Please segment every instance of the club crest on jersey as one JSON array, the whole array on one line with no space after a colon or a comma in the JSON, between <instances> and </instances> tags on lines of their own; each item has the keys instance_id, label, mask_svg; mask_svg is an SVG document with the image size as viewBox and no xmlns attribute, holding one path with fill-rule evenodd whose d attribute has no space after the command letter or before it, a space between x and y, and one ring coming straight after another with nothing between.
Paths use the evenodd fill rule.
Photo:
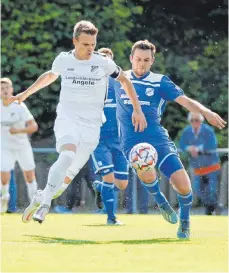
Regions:
<instances>
[{"instance_id":1,"label":"club crest on jersey","mask_svg":"<svg viewBox=\"0 0 229 273\"><path fill-rule=\"evenodd\" d=\"M174 147L170 147L170 151L172 152L176 152L176 148Z\"/></svg>"},{"instance_id":2,"label":"club crest on jersey","mask_svg":"<svg viewBox=\"0 0 229 273\"><path fill-rule=\"evenodd\" d=\"M148 96L153 96L154 94L154 88L146 88L145 94Z\"/></svg>"},{"instance_id":3,"label":"club crest on jersey","mask_svg":"<svg viewBox=\"0 0 229 273\"><path fill-rule=\"evenodd\" d=\"M99 67L97 66L91 66L91 72L93 72L97 71Z\"/></svg>"}]
</instances>

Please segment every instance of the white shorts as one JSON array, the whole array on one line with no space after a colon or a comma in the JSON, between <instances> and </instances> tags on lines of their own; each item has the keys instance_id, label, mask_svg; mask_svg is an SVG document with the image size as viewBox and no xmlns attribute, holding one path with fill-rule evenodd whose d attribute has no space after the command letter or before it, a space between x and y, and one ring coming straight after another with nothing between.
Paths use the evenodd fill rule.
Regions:
<instances>
[{"instance_id":1,"label":"white shorts","mask_svg":"<svg viewBox=\"0 0 229 273\"><path fill-rule=\"evenodd\" d=\"M35 164L34 157L31 145L26 145L24 146L23 146L19 149L7 149L2 147L1 152L1 172L8 172L14 169L16 161L20 164L19 165L23 171L27 171L34 170L35 168Z\"/></svg>"},{"instance_id":2,"label":"white shorts","mask_svg":"<svg viewBox=\"0 0 229 273\"><path fill-rule=\"evenodd\" d=\"M89 158L91 153L95 150L99 142L100 132L100 124L95 125L91 126L86 126L70 120L66 119L62 119L58 118L55 122L54 129L56 140L56 148L59 153L62 145L67 144L72 144L76 145L76 157L69 169L68 168L67 176L72 179L77 175L81 168L85 165Z\"/></svg>"}]
</instances>

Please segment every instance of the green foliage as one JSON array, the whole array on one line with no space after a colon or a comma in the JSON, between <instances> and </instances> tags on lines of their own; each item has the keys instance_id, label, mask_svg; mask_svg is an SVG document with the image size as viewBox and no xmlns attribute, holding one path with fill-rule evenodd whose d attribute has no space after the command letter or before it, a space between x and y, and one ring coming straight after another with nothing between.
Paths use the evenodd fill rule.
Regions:
<instances>
[{"instance_id":1,"label":"green foliage","mask_svg":"<svg viewBox=\"0 0 229 273\"><path fill-rule=\"evenodd\" d=\"M57 0L49 2L42 0L31 1L27 0L18 1L2 0L2 75L10 77L14 83L15 93L22 91L34 82L40 74L50 69L55 56L61 51L68 51L72 49L72 34L75 23L82 19L90 20L99 28L98 43L97 48L105 46L113 49L115 56L115 61L124 69L130 69L129 57L130 49L134 41L141 39L148 39L157 46L156 60L153 68L154 72L168 75L177 84L182 87L187 95L201 102L227 119L227 58L227 28L222 22L227 20L226 5L215 5L214 1L194 0L190 2L179 1L177 5L167 0L133 0L129 1L121 0L103 0L97 1L85 0ZM60 86L61 82L57 81L44 90L33 96L26 102L39 123L40 128L38 137L43 137L51 135ZM179 132L186 124L187 112L177 104L169 103L163 119L163 124L168 130L173 140L177 137ZM227 130L220 131L216 130L220 147L227 147Z\"/></svg>"},{"instance_id":2,"label":"green foliage","mask_svg":"<svg viewBox=\"0 0 229 273\"><path fill-rule=\"evenodd\" d=\"M128 61L125 54L130 50L131 43L127 38L127 32L133 28L134 24L131 20L132 14L141 14L142 10L141 6L135 6L131 3L127 3L123 0L115 0L87 1L81 0L77 1L56 1L48 3L47 1L16 1L2 0L2 74L9 77L13 80L14 84L15 93L22 91L34 82L40 74L50 69L55 56L61 51L68 51L72 49L72 36L73 28L77 21L84 19L91 20L99 29L98 44L97 48L104 46L110 47L113 49L117 63L125 68L129 67ZM59 82L55 82L49 87L33 96L26 102L39 123L40 127L39 134L43 137L52 134L53 120L55 116L55 110L58 99Z\"/></svg>"}]
</instances>

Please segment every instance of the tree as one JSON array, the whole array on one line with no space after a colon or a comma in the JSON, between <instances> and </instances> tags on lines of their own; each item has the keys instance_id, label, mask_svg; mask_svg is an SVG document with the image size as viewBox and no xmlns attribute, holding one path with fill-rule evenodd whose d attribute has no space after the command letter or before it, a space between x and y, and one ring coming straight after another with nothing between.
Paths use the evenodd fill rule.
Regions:
<instances>
[{"instance_id":1,"label":"tree","mask_svg":"<svg viewBox=\"0 0 229 273\"><path fill-rule=\"evenodd\" d=\"M142 10L140 6L134 6L131 2L127 3L123 0L114 0L86 1L82 0L76 1L71 0L67 1L56 0L55 2L48 2L44 0L28 1L30 0L16 1L2 0L2 72L3 76L11 78L14 83L15 94L16 93L26 88L34 82L40 74L50 69L55 56L61 51L68 51L73 48L72 41L72 36L73 28L77 21L84 19L91 20L99 29L98 44L97 48L104 46L111 47L115 54L115 58L117 63L125 68L129 67L128 60L125 56L131 44L127 37L127 32L133 28L134 24L131 20L132 14L141 14ZM55 111L58 100L58 92L60 88L58 81L38 94L32 96L26 103L39 123L40 127L39 133L39 137L45 137L53 134L52 129L55 116Z\"/></svg>"}]
</instances>

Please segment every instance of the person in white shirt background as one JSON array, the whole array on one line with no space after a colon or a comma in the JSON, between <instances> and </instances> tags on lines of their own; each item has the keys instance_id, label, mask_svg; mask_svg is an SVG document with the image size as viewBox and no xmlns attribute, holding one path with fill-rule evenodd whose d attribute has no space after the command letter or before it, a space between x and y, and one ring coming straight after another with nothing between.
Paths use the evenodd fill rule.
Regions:
<instances>
[{"instance_id":1,"label":"person in white shirt background","mask_svg":"<svg viewBox=\"0 0 229 273\"><path fill-rule=\"evenodd\" d=\"M99 142L100 130L103 120L103 111L104 103L106 96L108 75L119 81L125 89L130 99L133 106L132 122L136 131L144 131L147 125L145 117L143 113L134 88L132 84L122 71L111 59L104 55L94 52L96 46L98 29L89 21L80 21L75 25L73 33L73 39L74 49L69 52L61 52L54 61L51 70L46 72L39 77L36 82L25 91L17 95L10 98L9 102L17 101L20 103L37 91L51 84L61 75L61 88L59 102L57 109L57 117L55 121L54 129L56 140L56 146L59 156L57 160L51 167L49 171L48 180L45 188L43 192L38 191L30 205L25 209L22 219L25 224L32 219L42 223L49 211L51 201L62 185L66 176L72 180L87 161ZM70 170L74 169L74 173Z\"/></svg>"},{"instance_id":2,"label":"person in white shirt background","mask_svg":"<svg viewBox=\"0 0 229 273\"><path fill-rule=\"evenodd\" d=\"M32 148L28 136L34 133L38 130L38 126L32 115L24 103L20 104L15 102L11 104L8 103L8 99L13 95L13 88L12 81L8 78L0 78L1 88L1 167L0 165L1 173L1 186L0 190L1 208L1 213L6 213L10 196L9 191L10 173L14 168L16 161L18 162L23 172L27 187L27 191L30 201L32 200L33 196L37 190L37 184L35 174L35 163Z\"/></svg>"}]
</instances>

